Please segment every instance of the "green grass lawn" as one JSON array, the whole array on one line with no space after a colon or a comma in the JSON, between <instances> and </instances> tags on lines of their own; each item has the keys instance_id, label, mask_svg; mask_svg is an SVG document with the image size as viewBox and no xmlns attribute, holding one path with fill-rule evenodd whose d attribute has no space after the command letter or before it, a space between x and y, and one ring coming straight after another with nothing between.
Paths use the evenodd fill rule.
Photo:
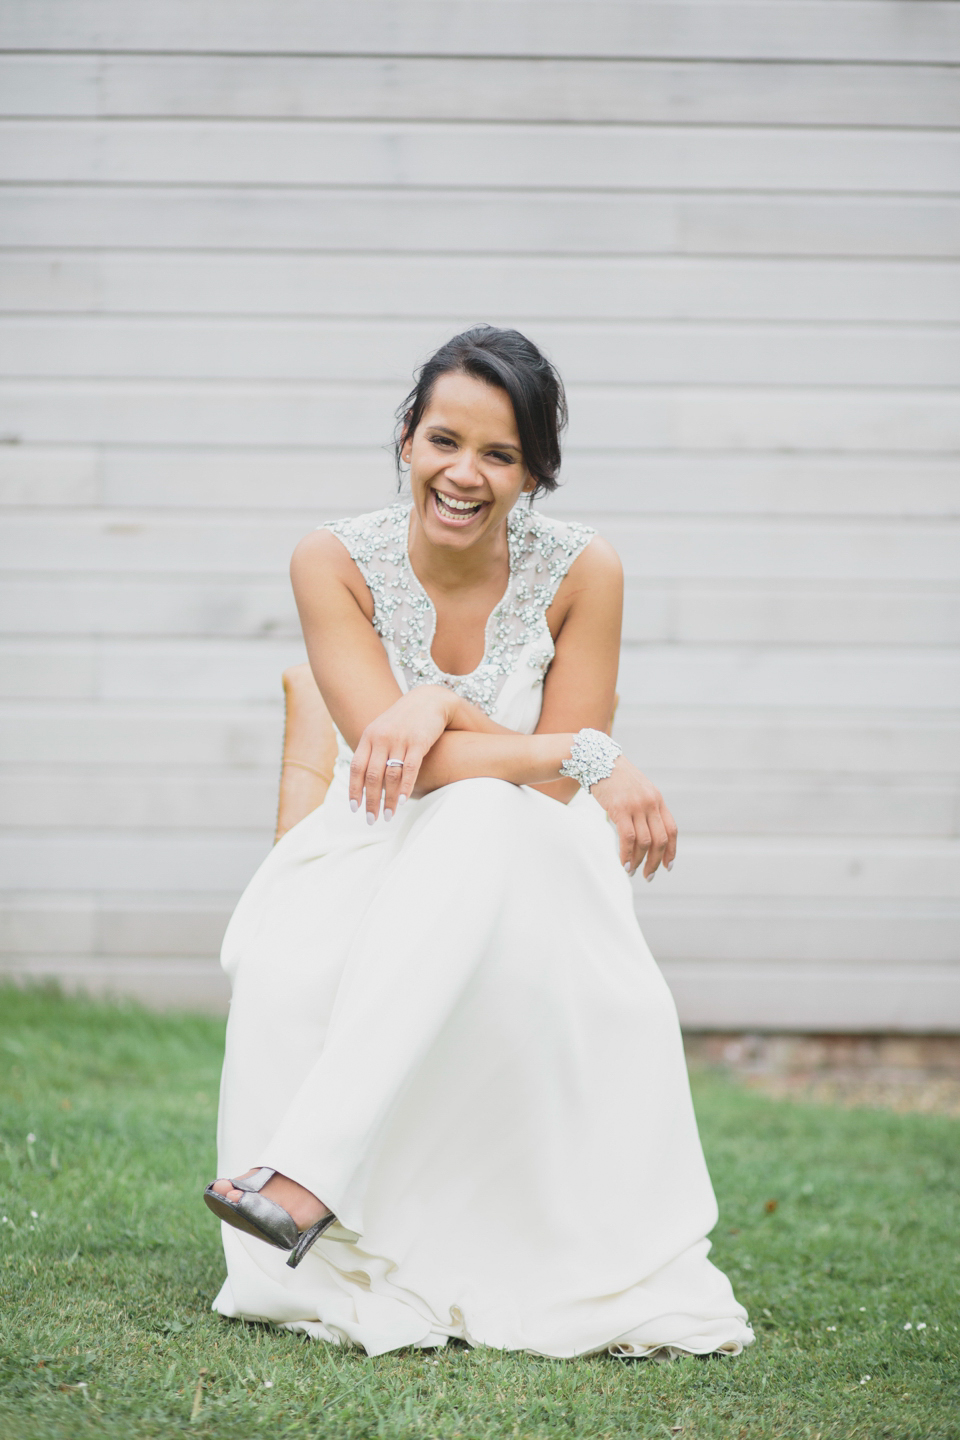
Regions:
<instances>
[{"instance_id":1,"label":"green grass lawn","mask_svg":"<svg viewBox=\"0 0 960 1440\"><path fill-rule=\"evenodd\" d=\"M224 1273L217 1226L199 1199L202 1186L214 1172L214 1124L223 1025L203 1017L169 1017L2 988L0 995L0 1152L0 1437L19 1440L47 1437L292 1437L604 1437L821 1437L960 1437L958 1317L960 1128L954 1119L828 1109L768 1100L708 1074L695 1077L697 1112L722 1211L713 1253L752 1315L758 1342L739 1358L686 1358L667 1365L599 1357L561 1362L452 1345L438 1356L407 1352L371 1359L264 1326L223 1321L209 1310Z\"/></svg>"}]
</instances>

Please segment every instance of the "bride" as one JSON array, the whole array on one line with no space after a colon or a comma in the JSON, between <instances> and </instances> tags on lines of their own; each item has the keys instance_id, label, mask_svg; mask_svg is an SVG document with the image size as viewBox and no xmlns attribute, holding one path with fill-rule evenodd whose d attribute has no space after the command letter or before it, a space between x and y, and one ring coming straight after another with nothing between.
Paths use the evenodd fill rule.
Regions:
<instances>
[{"instance_id":1,"label":"bride","mask_svg":"<svg viewBox=\"0 0 960 1440\"><path fill-rule=\"evenodd\" d=\"M402 409L397 457L409 470L411 502L323 526L299 543L290 568L311 667L338 731L339 755L326 801L280 840L243 894L224 937L223 964L233 982L218 1131L220 1175L203 1197L222 1221L228 1276L214 1306L225 1316L271 1321L370 1353L462 1341L547 1355L739 1352L754 1337L726 1278L706 1257L717 1210L695 1123L674 1004L634 919L630 878L672 868L678 831L660 793L609 738L620 643L622 573L615 551L586 526L544 518L530 502L556 487L565 404L559 377L535 346L518 332L482 326L453 338L426 363Z\"/></svg>"}]
</instances>

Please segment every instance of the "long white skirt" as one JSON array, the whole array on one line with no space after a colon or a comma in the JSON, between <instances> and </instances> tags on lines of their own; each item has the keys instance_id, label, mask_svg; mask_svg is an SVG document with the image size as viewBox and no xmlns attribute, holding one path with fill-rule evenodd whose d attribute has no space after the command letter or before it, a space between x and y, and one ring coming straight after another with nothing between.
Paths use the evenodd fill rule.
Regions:
<instances>
[{"instance_id":1,"label":"long white skirt","mask_svg":"<svg viewBox=\"0 0 960 1440\"><path fill-rule=\"evenodd\" d=\"M214 1305L223 1315L272 1321L377 1354L408 1345L441 1346L448 1338L560 1357L608 1349L621 1354L737 1352L754 1337L726 1278L706 1257L717 1210L696 1129L675 1007L639 930L613 832L599 806L586 794L563 806L530 789L490 779L460 781L406 805L390 825L348 812L345 775L339 773L323 806L284 837L253 878L229 925L222 958L234 985L221 1092L219 1174L230 1176L266 1164L311 1189L340 1219L293 1271L281 1251L223 1226L228 1277Z\"/></svg>"}]
</instances>

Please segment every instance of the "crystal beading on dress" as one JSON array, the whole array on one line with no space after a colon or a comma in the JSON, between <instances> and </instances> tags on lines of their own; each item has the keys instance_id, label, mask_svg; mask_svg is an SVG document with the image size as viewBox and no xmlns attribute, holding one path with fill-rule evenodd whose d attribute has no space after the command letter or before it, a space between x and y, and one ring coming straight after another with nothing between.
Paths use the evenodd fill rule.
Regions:
<instances>
[{"instance_id":1,"label":"crystal beading on dress","mask_svg":"<svg viewBox=\"0 0 960 1440\"><path fill-rule=\"evenodd\" d=\"M571 749L571 756L561 764L559 775L576 780L588 793L592 786L611 775L616 759L622 752L622 747L605 733L589 728L583 728L578 732Z\"/></svg>"},{"instance_id":2,"label":"crystal beading on dress","mask_svg":"<svg viewBox=\"0 0 960 1440\"><path fill-rule=\"evenodd\" d=\"M373 624L381 638L392 643L409 688L424 684L443 685L492 716L505 679L516 669L522 649L537 639L543 643L528 656L528 664L544 676L555 653L545 617L563 577L596 531L586 525L549 519L520 504L506 520L510 572L506 591L487 621L483 660L470 675L454 676L440 670L430 654L436 623L434 607L412 569L407 549L411 505L398 503L377 512L323 525L342 541L361 572L374 600Z\"/></svg>"}]
</instances>

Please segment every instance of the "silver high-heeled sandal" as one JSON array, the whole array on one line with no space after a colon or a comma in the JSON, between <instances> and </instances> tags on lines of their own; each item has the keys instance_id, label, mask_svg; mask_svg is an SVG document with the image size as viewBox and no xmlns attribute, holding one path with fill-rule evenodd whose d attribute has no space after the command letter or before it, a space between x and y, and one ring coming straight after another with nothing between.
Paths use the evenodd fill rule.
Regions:
<instances>
[{"instance_id":1,"label":"silver high-heeled sandal","mask_svg":"<svg viewBox=\"0 0 960 1440\"><path fill-rule=\"evenodd\" d=\"M203 1197L207 1205L219 1218L235 1228L281 1249L291 1251L287 1264L294 1269L322 1233L337 1220L332 1213L326 1215L309 1228L301 1232L289 1212L277 1203L259 1193L263 1187L277 1172L267 1167L262 1167L249 1176L229 1181L233 1187L245 1192L236 1203L214 1190L212 1184L205 1189Z\"/></svg>"}]
</instances>

